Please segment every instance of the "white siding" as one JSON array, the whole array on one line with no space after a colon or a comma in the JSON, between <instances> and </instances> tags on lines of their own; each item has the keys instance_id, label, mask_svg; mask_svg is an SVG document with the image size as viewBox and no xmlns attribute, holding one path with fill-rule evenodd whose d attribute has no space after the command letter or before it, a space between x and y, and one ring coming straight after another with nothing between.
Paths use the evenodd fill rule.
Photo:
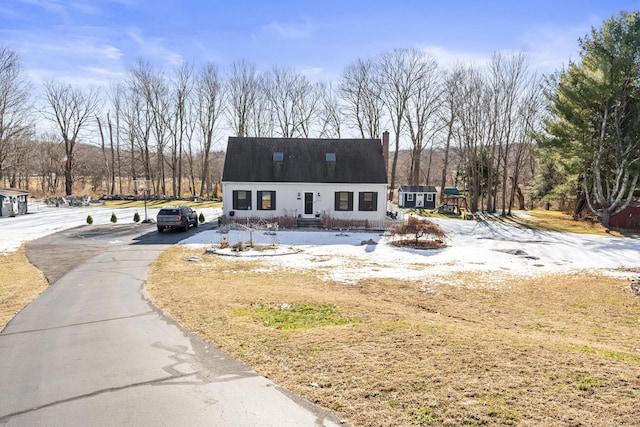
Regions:
<instances>
[{"instance_id":1,"label":"white siding","mask_svg":"<svg viewBox=\"0 0 640 427\"><path fill-rule=\"evenodd\" d=\"M284 217L313 216L318 213L322 217L328 216L332 218L352 220L384 220L386 216L386 194L387 188L386 184L345 184L301 183L254 183L222 182L223 202L223 213L228 216L231 210L236 218L259 217L269 218L278 217ZM257 210L257 191L276 191L276 210ZM359 192L377 192L377 211L358 211ZM353 211L335 211L335 192L341 191L353 192ZM251 210L233 210L233 191L244 191L251 191ZM305 193L313 193L313 212L310 216L304 214Z\"/></svg>"}]
</instances>

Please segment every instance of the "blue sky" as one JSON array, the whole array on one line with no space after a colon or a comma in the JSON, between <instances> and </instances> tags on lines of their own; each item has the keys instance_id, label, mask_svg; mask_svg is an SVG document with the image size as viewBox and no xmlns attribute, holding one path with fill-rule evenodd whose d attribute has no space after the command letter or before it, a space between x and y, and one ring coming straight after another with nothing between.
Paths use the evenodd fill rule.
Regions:
<instances>
[{"instance_id":1,"label":"blue sky","mask_svg":"<svg viewBox=\"0 0 640 427\"><path fill-rule=\"evenodd\" d=\"M290 67L300 71L313 80L331 81L337 79L345 66L360 58L368 58L395 48L420 48L430 53L445 67L457 61L479 64L496 51L526 51L533 67L545 73L557 69L578 55L578 39L622 10L640 10L640 0L536 0L475 1L409 0L366 1L352 0L286 0L280 1L256 0L0 0L0 44L18 53L29 76L37 83L49 79L65 80L72 83L104 85L111 81L125 78L127 69L140 58L167 71L185 60L200 65L210 61L224 69L235 60L244 59L265 70L275 65Z\"/></svg>"}]
</instances>

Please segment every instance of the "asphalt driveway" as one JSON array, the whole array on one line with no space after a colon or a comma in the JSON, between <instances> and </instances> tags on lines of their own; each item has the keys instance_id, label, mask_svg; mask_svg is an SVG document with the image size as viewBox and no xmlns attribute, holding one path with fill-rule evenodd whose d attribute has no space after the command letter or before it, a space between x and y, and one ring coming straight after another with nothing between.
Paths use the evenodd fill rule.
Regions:
<instances>
[{"instance_id":1,"label":"asphalt driveway","mask_svg":"<svg viewBox=\"0 0 640 427\"><path fill-rule=\"evenodd\" d=\"M145 224L80 227L27 243L27 257L43 272L52 285L14 318L0 335L0 424L20 426L28 425L103 426L121 425L154 426L329 426L345 425L334 415L294 395L199 339L162 314L150 301L144 288L148 266L165 248L207 227L185 232L157 233L153 225Z\"/></svg>"}]
</instances>

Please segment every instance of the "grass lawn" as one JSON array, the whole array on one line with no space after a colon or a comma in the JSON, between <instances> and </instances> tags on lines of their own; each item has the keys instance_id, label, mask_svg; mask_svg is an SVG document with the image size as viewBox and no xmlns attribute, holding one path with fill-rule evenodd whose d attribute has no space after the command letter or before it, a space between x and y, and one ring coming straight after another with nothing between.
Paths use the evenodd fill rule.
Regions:
<instances>
[{"instance_id":1,"label":"grass lawn","mask_svg":"<svg viewBox=\"0 0 640 427\"><path fill-rule=\"evenodd\" d=\"M14 253L6 254L0 253L0 330L2 330L11 319L25 306L39 295L48 286L48 282L42 273L28 262L24 250L24 246Z\"/></svg>"},{"instance_id":2,"label":"grass lawn","mask_svg":"<svg viewBox=\"0 0 640 427\"><path fill-rule=\"evenodd\" d=\"M585 272L581 274L517 277L504 273L457 273L450 278L455 285L434 284L425 292L424 285L397 279L367 279L351 285L328 280L322 271L332 267L320 265L317 270L294 270L272 265L266 260L229 258L203 254L203 250L175 246L164 252L154 263L148 275L147 292L159 307L189 329L281 385L333 411L356 426L454 426L477 425L506 426L623 426L638 425L640 410L640 299L630 293L627 281ZM29 264L22 250L2 257L0 272L0 328L47 285L43 276ZM568 228L564 218L543 213L517 219L520 226L538 226ZM611 234L597 225L579 223L585 232ZM184 261L191 254L204 258L200 263Z\"/></svg>"},{"instance_id":3,"label":"grass lawn","mask_svg":"<svg viewBox=\"0 0 640 427\"><path fill-rule=\"evenodd\" d=\"M640 415L640 299L629 292L628 281L588 273L524 277L501 273L457 273L448 278L453 285L432 284L426 292L423 284L397 279L365 279L353 285L330 281L323 272L332 267L319 265L315 270L296 270L276 266L265 259L237 259L203 254L203 250L173 247L158 258L149 273L147 290L157 305L187 328L254 368L257 372L316 403L333 410L355 426L419 425L456 426L472 425L575 426L636 425ZM540 215L543 229L576 229L561 216L553 218L541 211L513 225L533 227ZM582 232L610 234L598 225L584 223ZM204 259L200 264L184 261L193 254ZM448 283L440 277L436 283Z\"/></svg>"}]
</instances>

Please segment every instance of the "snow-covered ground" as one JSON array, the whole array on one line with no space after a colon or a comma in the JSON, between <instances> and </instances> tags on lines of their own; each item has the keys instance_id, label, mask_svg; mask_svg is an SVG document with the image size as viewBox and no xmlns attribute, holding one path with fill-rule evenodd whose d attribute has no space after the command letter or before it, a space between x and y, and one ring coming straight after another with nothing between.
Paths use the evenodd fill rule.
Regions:
<instances>
[{"instance_id":1,"label":"snow-covered ground","mask_svg":"<svg viewBox=\"0 0 640 427\"><path fill-rule=\"evenodd\" d=\"M421 250L403 249L387 244L389 237L380 233L362 232L306 231L280 231L275 235L267 233L232 230L227 233L216 231L206 231L185 239L182 243L195 246L213 246L225 239L231 244L252 240L257 244L270 245L277 242L280 247L290 247L296 250L295 254L263 258L269 262L292 268L316 268L333 279L348 283L367 277L410 279L430 285L437 281L436 277L459 271L478 272L502 272L526 276L535 274L590 271L599 270L624 278L637 277L640 273L640 239L622 238L589 235L535 231L496 221L483 222L448 219L431 219L442 227L448 234L448 247L440 250ZM250 252L234 253L239 257L249 257ZM446 283L451 283L451 277L447 277ZM269 250L261 253L269 254Z\"/></svg>"},{"instance_id":2,"label":"snow-covered ground","mask_svg":"<svg viewBox=\"0 0 640 427\"><path fill-rule=\"evenodd\" d=\"M28 214L14 217L0 217L0 254L16 251L23 242L36 239L56 232L81 226L88 226L86 220L90 214L94 225L110 223L112 213L115 213L119 224L130 224L134 223L133 219L136 212L140 215L141 221L145 219L145 207L112 209L101 206L75 207L51 207L41 203L29 203ZM216 217L221 213L221 209L208 208L198 210L198 215L201 211L205 215L205 219L210 220ZM159 208L147 209L146 217L155 220Z\"/></svg>"},{"instance_id":3,"label":"snow-covered ground","mask_svg":"<svg viewBox=\"0 0 640 427\"><path fill-rule=\"evenodd\" d=\"M292 268L315 268L331 278L348 283L365 277L385 277L415 280L433 284L434 277L454 272L501 272L523 275L601 270L624 278L637 277L640 273L640 239L536 231L497 221L482 222L447 219L434 219L448 234L448 248L424 251L398 248L387 244L389 238L381 233L369 232L306 231L278 231L275 235L259 231L252 232L253 243L269 245L277 242L278 251L264 251L260 255L283 253L282 249L291 248L288 255L264 257L267 262ZM86 224L86 215L92 215L95 224L108 224L112 213L116 213L119 223L132 223L136 210L144 219L144 209L111 209L102 207L58 208L33 205L30 214L13 218L0 218L0 252L13 252L25 241L38 238L48 234ZM234 230L224 233L217 230L206 230L191 235L180 243L203 248L218 245L224 238L231 244L250 241L249 231ZM203 209L203 213L209 221L221 213L219 209ZM159 209L148 209L147 216L154 219ZM250 251L238 254L239 259L258 252Z\"/></svg>"}]
</instances>

